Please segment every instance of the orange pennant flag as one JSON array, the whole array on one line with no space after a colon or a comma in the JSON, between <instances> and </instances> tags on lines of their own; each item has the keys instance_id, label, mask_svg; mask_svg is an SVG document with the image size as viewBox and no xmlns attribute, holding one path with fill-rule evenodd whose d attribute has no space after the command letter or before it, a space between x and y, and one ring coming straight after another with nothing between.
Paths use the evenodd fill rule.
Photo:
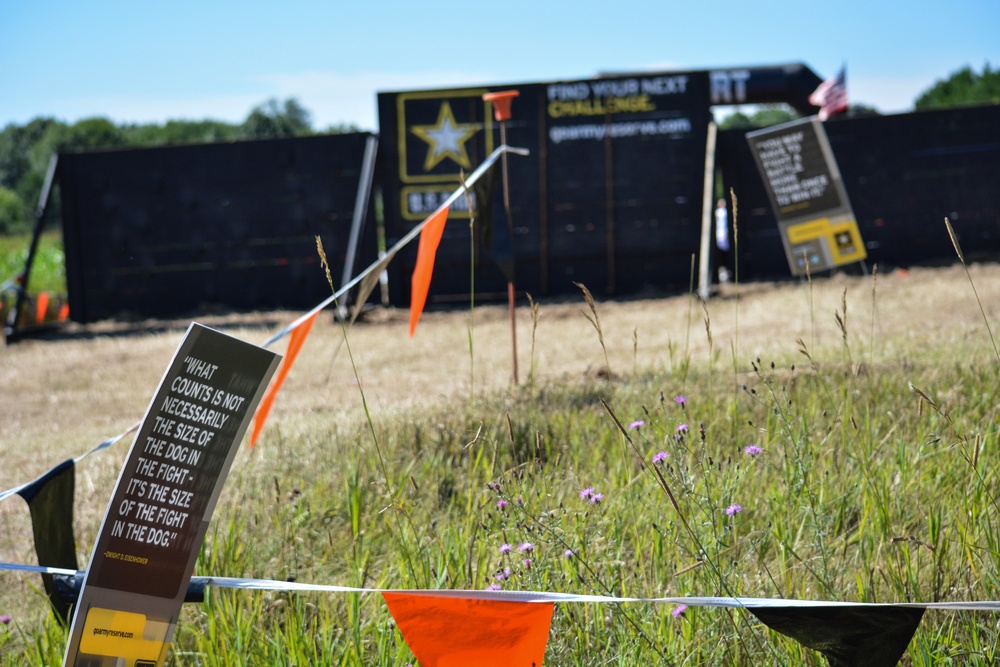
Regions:
<instances>
[{"instance_id":1,"label":"orange pennant flag","mask_svg":"<svg viewBox=\"0 0 1000 667\"><path fill-rule=\"evenodd\" d=\"M40 292L36 298L36 324L44 324L47 315L50 298L49 294L46 292Z\"/></svg>"},{"instance_id":2,"label":"orange pennant flag","mask_svg":"<svg viewBox=\"0 0 1000 667\"><path fill-rule=\"evenodd\" d=\"M250 441L250 448L254 447L258 439L276 396L291 368L320 311L317 311L313 316L305 320L297 327L291 331L288 346L280 367L259 405L254 417L254 424Z\"/></svg>"},{"instance_id":3,"label":"orange pennant flag","mask_svg":"<svg viewBox=\"0 0 1000 667\"><path fill-rule=\"evenodd\" d=\"M434 214L426 223L420 233L417 258L411 281L411 298L409 336L413 336L425 305L433 271L436 252L443 234L449 211L449 207L445 207Z\"/></svg>"},{"instance_id":4,"label":"orange pennant flag","mask_svg":"<svg viewBox=\"0 0 1000 667\"><path fill-rule=\"evenodd\" d=\"M553 602L525 602L463 598L392 592L384 592L383 596L402 635L422 667L464 667L470 665L481 667L541 667L549 634L553 610Z\"/></svg>"}]
</instances>

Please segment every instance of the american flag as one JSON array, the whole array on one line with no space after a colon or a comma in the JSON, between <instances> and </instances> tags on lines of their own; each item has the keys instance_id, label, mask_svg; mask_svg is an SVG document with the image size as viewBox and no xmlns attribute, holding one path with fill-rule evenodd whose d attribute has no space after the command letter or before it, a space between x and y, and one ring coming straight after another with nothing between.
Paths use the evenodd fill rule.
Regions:
<instances>
[{"instance_id":1,"label":"american flag","mask_svg":"<svg viewBox=\"0 0 1000 667\"><path fill-rule=\"evenodd\" d=\"M846 82L846 68L842 67L836 76L821 83L807 100L812 104L821 108L818 114L819 121L825 120L834 114L846 110L848 105Z\"/></svg>"}]
</instances>

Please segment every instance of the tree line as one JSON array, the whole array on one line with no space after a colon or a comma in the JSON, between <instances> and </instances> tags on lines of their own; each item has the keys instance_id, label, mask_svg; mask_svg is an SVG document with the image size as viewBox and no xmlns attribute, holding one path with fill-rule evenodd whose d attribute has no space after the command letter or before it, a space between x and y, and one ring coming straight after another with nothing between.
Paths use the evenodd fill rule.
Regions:
<instances>
[{"instance_id":1,"label":"tree line","mask_svg":"<svg viewBox=\"0 0 1000 667\"><path fill-rule=\"evenodd\" d=\"M30 229L51 155L60 153L100 149L156 146L304 136L315 134L310 113L295 98L281 102L273 98L253 108L243 123L230 123L212 120L170 120L163 124L116 124L103 117L89 118L70 124L48 117L38 117L24 125L8 124L0 133L0 234L20 233ZM323 133L339 133L357 131L355 126L341 125L324 129Z\"/></svg>"},{"instance_id":2,"label":"tree line","mask_svg":"<svg viewBox=\"0 0 1000 667\"><path fill-rule=\"evenodd\" d=\"M0 133L0 234L20 233L30 228L50 158L56 153L109 148L136 147L304 136L314 134L311 115L295 98L282 101L272 99L254 108L242 123L234 124L212 120L190 121L172 120L162 124L133 124L117 125L106 118L90 118L67 124L52 118L38 117L24 125L8 124ZM1000 70L992 69L987 62L980 73L967 66L936 82L916 99L914 106L916 110L980 104L1000 104ZM764 105L748 116L739 110L719 124L724 129L755 129L797 118L792 108L782 105ZM852 105L849 114L878 113L875 109L862 105ZM324 129L324 133L358 131L354 126L337 126Z\"/></svg>"}]
</instances>

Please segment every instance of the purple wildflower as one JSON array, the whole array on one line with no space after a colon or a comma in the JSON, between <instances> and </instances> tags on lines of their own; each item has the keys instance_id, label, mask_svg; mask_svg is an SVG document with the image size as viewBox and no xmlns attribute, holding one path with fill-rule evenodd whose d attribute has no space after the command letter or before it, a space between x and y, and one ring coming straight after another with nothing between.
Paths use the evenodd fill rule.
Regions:
<instances>
[{"instance_id":1,"label":"purple wildflower","mask_svg":"<svg viewBox=\"0 0 1000 667\"><path fill-rule=\"evenodd\" d=\"M526 568L530 569L531 563L532 563L531 559L524 559L523 563Z\"/></svg>"},{"instance_id":2,"label":"purple wildflower","mask_svg":"<svg viewBox=\"0 0 1000 667\"><path fill-rule=\"evenodd\" d=\"M521 552L531 552L535 549L534 545L528 542L525 542L518 546L518 550Z\"/></svg>"},{"instance_id":3,"label":"purple wildflower","mask_svg":"<svg viewBox=\"0 0 1000 667\"><path fill-rule=\"evenodd\" d=\"M592 486L584 489L580 491L580 499L587 499L594 493L594 489Z\"/></svg>"},{"instance_id":4,"label":"purple wildflower","mask_svg":"<svg viewBox=\"0 0 1000 667\"><path fill-rule=\"evenodd\" d=\"M518 505L523 505L523 497L519 495L516 501Z\"/></svg>"},{"instance_id":5,"label":"purple wildflower","mask_svg":"<svg viewBox=\"0 0 1000 667\"><path fill-rule=\"evenodd\" d=\"M678 425L677 429L677 433L681 434L682 433L686 433L688 430L688 424L686 423L682 423Z\"/></svg>"},{"instance_id":6,"label":"purple wildflower","mask_svg":"<svg viewBox=\"0 0 1000 667\"><path fill-rule=\"evenodd\" d=\"M749 445L744 448L744 453L752 457L756 457L764 451L762 448L756 445Z\"/></svg>"},{"instance_id":7,"label":"purple wildflower","mask_svg":"<svg viewBox=\"0 0 1000 667\"><path fill-rule=\"evenodd\" d=\"M510 553L511 549L511 545L507 543L504 543L499 546L499 552L502 554L506 554Z\"/></svg>"},{"instance_id":8,"label":"purple wildflower","mask_svg":"<svg viewBox=\"0 0 1000 667\"><path fill-rule=\"evenodd\" d=\"M0 617L0 623L5 624L3 625L9 624L12 620L11 616L5 614L1 616Z\"/></svg>"},{"instance_id":9,"label":"purple wildflower","mask_svg":"<svg viewBox=\"0 0 1000 667\"><path fill-rule=\"evenodd\" d=\"M634 421L629 424L629 429L632 430L638 429L644 426L645 424L644 420L639 419Z\"/></svg>"},{"instance_id":10,"label":"purple wildflower","mask_svg":"<svg viewBox=\"0 0 1000 667\"><path fill-rule=\"evenodd\" d=\"M732 516L742 511L743 509L741 505L735 503L730 505L725 509L725 513L729 516Z\"/></svg>"},{"instance_id":11,"label":"purple wildflower","mask_svg":"<svg viewBox=\"0 0 1000 667\"><path fill-rule=\"evenodd\" d=\"M678 404L683 407L686 403L686 396L682 395L678 395L674 397L674 401Z\"/></svg>"},{"instance_id":12,"label":"purple wildflower","mask_svg":"<svg viewBox=\"0 0 1000 667\"><path fill-rule=\"evenodd\" d=\"M494 591L502 590L502 586L500 584L496 583L491 583L487 588L487 590Z\"/></svg>"},{"instance_id":13,"label":"purple wildflower","mask_svg":"<svg viewBox=\"0 0 1000 667\"><path fill-rule=\"evenodd\" d=\"M595 493L590 496L589 500L591 504L599 504L604 498L604 494L600 493Z\"/></svg>"},{"instance_id":14,"label":"purple wildflower","mask_svg":"<svg viewBox=\"0 0 1000 667\"><path fill-rule=\"evenodd\" d=\"M681 604L672 609L671 613L674 618L678 618L684 615L684 614L687 609L687 604Z\"/></svg>"},{"instance_id":15,"label":"purple wildflower","mask_svg":"<svg viewBox=\"0 0 1000 667\"><path fill-rule=\"evenodd\" d=\"M567 559L571 559L575 557L574 553L571 549L567 549L564 551L564 555Z\"/></svg>"},{"instance_id":16,"label":"purple wildflower","mask_svg":"<svg viewBox=\"0 0 1000 667\"><path fill-rule=\"evenodd\" d=\"M655 464L661 463L662 461L666 460L668 456L667 452L662 451L655 454L652 458L652 463Z\"/></svg>"},{"instance_id":17,"label":"purple wildflower","mask_svg":"<svg viewBox=\"0 0 1000 667\"><path fill-rule=\"evenodd\" d=\"M503 509L508 505L508 501L503 499L501 499L497 501L497 506L499 509Z\"/></svg>"}]
</instances>

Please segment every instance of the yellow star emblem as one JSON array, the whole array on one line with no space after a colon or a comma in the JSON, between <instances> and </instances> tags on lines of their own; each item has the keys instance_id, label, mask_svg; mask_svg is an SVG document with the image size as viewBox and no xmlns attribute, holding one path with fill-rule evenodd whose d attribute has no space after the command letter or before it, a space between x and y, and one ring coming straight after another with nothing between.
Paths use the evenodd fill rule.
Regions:
<instances>
[{"instance_id":1,"label":"yellow star emblem","mask_svg":"<svg viewBox=\"0 0 1000 667\"><path fill-rule=\"evenodd\" d=\"M457 124L449 102L444 100L441 105L435 125L419 125L411 127L411 132L430 145L424 164L424 170L429 171L443 160L449 158L465 169L471 169L471 162L464 143L476 133L478 128L475 124Z\"/></svg>"}]
</instances>

